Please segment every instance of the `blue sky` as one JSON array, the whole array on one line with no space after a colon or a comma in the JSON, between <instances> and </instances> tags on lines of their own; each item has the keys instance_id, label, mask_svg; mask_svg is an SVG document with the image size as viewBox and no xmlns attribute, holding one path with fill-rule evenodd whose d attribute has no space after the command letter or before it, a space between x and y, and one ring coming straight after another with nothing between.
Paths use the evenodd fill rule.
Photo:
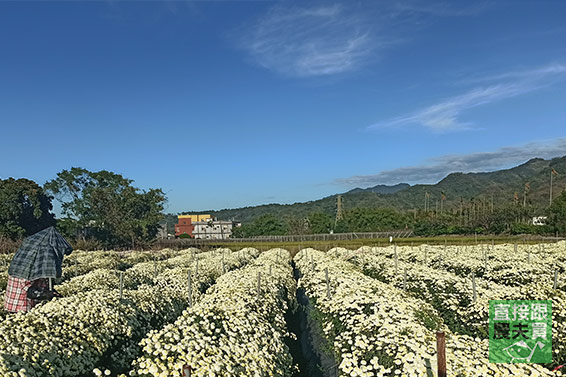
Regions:
<instances>
[{"instance_id":1,"label":"blue sky","mask_svg":"<svg viewBox=\"0 0 566 377\"><path fill-rule=\"evenodd\" d=\"M25 177L42 184L62 170L77 166L95 171L105 169L125 175L143 189L159 187L168 193L168 212L229 208L267 203L289 203L312 200L353 188L402 182L435 183L451 171L483 171L514 166L536 156L548 158L566 154L566 25L566 3L562 1L487 1L483 2L377 1L319 2L299 1L184 1L134 2L108 1L14 2L0 2L0 124L2 135L0 154L0 178Z\"/></svg>"}]
</instances>

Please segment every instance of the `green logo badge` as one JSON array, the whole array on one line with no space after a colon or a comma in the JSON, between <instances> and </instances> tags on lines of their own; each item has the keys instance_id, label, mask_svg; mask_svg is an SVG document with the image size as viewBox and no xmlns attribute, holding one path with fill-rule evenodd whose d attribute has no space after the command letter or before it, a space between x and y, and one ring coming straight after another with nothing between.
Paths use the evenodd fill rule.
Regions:
<instances>
[{"instance_id":1,"label":"green logo badge","mask_svg":"<svg viewBox=\"0 0 566 377\"><path fill-rule=\"evenodd\" d=\"M489 361L495 363L552 363L552 302L548 300L489 300Z\"/></svg>"}]
</instances>

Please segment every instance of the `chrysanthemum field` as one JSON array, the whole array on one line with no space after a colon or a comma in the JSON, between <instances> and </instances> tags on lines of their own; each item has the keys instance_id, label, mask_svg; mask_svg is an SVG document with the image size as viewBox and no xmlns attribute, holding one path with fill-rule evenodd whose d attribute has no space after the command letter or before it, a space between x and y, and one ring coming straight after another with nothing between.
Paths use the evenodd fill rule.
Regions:
<instances>
[{"instance_id":1,"label":"chrysanthemum field","mask_svg":"<svg viewBox=\"0 0 566 377\"><path fill-rule=\"evenodd\" d=\"M253 248L204 251L198 249L124 252L102 251L93 252L75 251L64 261L63 274L54 287L65 297L40 304L27 313L11 314L0 310L0 376L4 377L185 376L198 377L235 376L437 376L436 331L443 331L446 336L447 376L564 376L566 368L553 370L566 362L566 242L535 245L411 246L363 247L354 251L336 247L326 251L304 248L293 256L283 248L260 252ZM488 309L490 300L552 300L552 334L553 362L548 364L490 364L488 357ZM0 255L0 294L4 295L10 256Z\"/></svg>"}]
</instances>

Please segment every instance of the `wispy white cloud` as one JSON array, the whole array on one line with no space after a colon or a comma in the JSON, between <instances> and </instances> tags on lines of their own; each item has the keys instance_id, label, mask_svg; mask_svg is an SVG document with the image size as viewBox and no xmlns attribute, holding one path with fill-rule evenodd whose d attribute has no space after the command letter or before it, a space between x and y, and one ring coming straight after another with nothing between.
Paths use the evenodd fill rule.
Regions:
<instances>
[{"instance_id":1,"label":"wispy white cloud","mask_svg":"<svg viewBox=\"0 0 566 377\"><path fill-rule=\"evenodd\" d=\"M436 183L452 172L482 172L511 167L525 162L532 158L537 157L547 159L566 155L566 138L560 138L552 141L538 141L519 146L513 146L503 147L491 152L482 152L458 155L447 155L429 159L425 164L417 166L410 166L384 171L371 175L359 175L336 179L333 183L347 187L369 187L381 184L396 184L402 182L411 183Z\"/></svg>"},{"instance_id":2,"label":"wispy white cloud","mask_svg":"<svg viewBox=\"0 0 566 377\"><path fill-rule=\"evenodd\" d=\"M367 130L373 130L381 128L404 126L413 124L423 126L435 132L442 132L469 129L472 125L468 122L461 121L460 117L466 110L529 93L562 81L566 79L566 65L554 64L525 71L513 71L495 75L473 78L467 81L478 83L482 82L490 84L483 87L476 87L463 94L447 99L441 102L410 114L387 120L368 126Z\"/></svg>"},{"instance_id":3,"label":"wispy white cloud","mask_svg":"<svg viewBox=\"0 0 566 377\"><path fill-rule=\"evenodd\" d=\"M386 44L375 36L375 21L363 14L339 4L330 6L326 5L308 8L302 7L276 6L244 32L240 42L241 46L248 51L257 64L284 75L298 77L317 76L337 74L354 70L364 65L376 51Z\"/></svg>"},{"instance_id":4,"label":"wispy white cloud","mask_svg":"<svg viewBox=\"0 0 566 377\"><path fill-rule=\"evenodd\" d=\"M409 12L432 15L442 17L469 16L475 16L491 6L490 2L481 1L470 4L465 4L464 8L460 4L456 4L452 2L438 2L413 0L411 1L400 1L395 3L395 9L404 12Z\"/></svg>"},{"instance_id":5,"label":"wispy white cloud","mask_svg":"<svg viewBox=\"0 0 566 377\"><path fill-rule=\"evenodd\" d=\"M300 2L295 5L285 2L272 7L266 14L237 31L239 46L248 52L255 63L286 76L297 77L328 76L357 70L373 60L380 58L388 47L411 38L415 33L415 29L427 24L430 19L439 17L471 16L479 13L486 8L485 3L455 6L448 1L401 0L389 2L358 2L345 1L332 4Z\"/></svg>"}]
</instances>

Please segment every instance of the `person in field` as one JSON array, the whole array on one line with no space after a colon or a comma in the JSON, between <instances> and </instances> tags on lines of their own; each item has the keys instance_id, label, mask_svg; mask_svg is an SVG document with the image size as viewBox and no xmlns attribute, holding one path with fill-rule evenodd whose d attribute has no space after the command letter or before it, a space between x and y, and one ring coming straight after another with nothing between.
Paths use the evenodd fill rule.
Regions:
<instances>
[{"instance_id":1,"label":"person in field","mask_svg":"<svg viewBox=\"0 0 566 377\"><path fill-rule=\"evenodd\" d=\"M60 296L52 287L53 279L61 277L63 257L72 253L72 247L52 226L25 239L13 258L8 271L8 279L5 296L4 309L9 312L26 312L30 310L42 300L48 300Z\"/></svg>"}]
</instances>

